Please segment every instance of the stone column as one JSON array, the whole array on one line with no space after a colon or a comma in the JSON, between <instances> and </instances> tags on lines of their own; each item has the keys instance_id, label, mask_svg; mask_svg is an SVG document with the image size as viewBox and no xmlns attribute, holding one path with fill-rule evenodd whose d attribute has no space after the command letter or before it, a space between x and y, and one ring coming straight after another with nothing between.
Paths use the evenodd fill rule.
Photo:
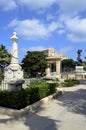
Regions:
<instances>
[{"instance_id":1,"label":"stone column","mask_svg":"<svg viewBox=\"0 0 86 130\"><path fill-rule=\"evenodd\" d=\"M60 70L61 68L60 69L61 65L60 67L61 61L56 61L56 75L60 75Z\"/></svg>"},{"instance_id":2,"label":"stone column","mask_svg":"<svg viewBox=\"0 0 86 130\"><path fill-rule=\"evenodd\" d=\"M14 32L12 37L10 38L12 41L13 42L11 56L12 56L11 59L11 64L15 64L14 65L18 64L18 48L17 44L18 38L16 35L16 32Z\"/></svg>"},{"instance_id":3,"label":"stone column","mask_svg":"<svg viewBox=\"0 0 86 130\"><path fill-rule=\"evenodd\" d=\"M48 63L48 68L46 70L46 76L49 77L50 77L50 67Z\"/></svg>"}]
</instances>

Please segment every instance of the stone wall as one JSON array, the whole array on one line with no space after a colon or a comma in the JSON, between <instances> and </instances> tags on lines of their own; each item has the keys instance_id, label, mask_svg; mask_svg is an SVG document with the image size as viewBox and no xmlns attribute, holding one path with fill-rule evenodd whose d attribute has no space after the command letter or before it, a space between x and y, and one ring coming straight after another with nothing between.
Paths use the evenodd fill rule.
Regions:
<instances>
[{"instance_id":1,"label":"stone wall","mask_svg":"<svg viewBox=\"0 0 86 130\"><path fill-rule=\"evenodd\" d=\"M86 75L81 73L70 73L72 74L68 73L70 74L66 73L65 74L61 74L61 78L64 79L79 79L77 80L82 79L86 79Z\"/></svg>"}]
</instances>

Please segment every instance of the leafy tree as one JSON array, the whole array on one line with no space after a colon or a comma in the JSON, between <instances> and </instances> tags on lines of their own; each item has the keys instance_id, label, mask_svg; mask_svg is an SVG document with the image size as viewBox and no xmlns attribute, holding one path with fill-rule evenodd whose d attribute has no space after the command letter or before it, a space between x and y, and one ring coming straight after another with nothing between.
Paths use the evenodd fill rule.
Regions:
<instances>
[{"instance_id":1,"label":"leafy tree","mask_svg":"<svg viewBox=\"0 0 86 130\"><path fill-rule=\"evenodd\" d=\"M28 51L26 56L25 57L22 61L22 67L25 72L26 73L28 73L26 74L32 77L37 77L35 76L39 73L38 72L42 74L45 72L45 68L47 67L47 61L45 60L45 56L43 52L37 51L32 52Z\"/></svg>"},{"instance_id":2,"label":"leafy tree","mask_svg":"<svg viewBox=\"0 0 86 130\"><path fill-rule=\"evenodd\" d=\"M10 55L4 45L0 45L0 80L2 80L4 75L4 69L10 62Z\"/></svg>"},{"instance_id":3,"label":"leafy tree","mask_svg":"<svg viewBox=\"0 0 86 130\"><path fill-rule=\"evenodd\" d=\"M62 60L61 63L62 72L67 72L71 71L75 69L75 66L76 62L72 59L64 59L66 60Z\"/></svg>"},{"instance_id":4,"label":"leafy tree","mask_svg":"<svg viewBox=\"0 0 86 130\"><path fill-rule=\"evenodd\" d=\"M83 61L83 65L85 71L86 69L86 61Z\"/></svg>"}]
</instances>

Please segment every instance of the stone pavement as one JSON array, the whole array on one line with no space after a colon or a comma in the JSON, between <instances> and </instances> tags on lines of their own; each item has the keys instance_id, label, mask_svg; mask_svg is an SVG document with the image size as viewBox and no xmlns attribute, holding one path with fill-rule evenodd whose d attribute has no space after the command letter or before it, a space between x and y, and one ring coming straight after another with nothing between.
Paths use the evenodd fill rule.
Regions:
<instances>
[{"instance_id":1,"label":"stone pavement","mask_svg":"<svg viewBox=\"0 0 86 130\"><path fill-rule=\"evenodd\" d=\"M19 118L15 118L8 116L4 115L0 115L0 130L86 130L86 85L77 85L79 86L68 88L59 88L59 90L63 90L64 92L64 94L53 100L44 106L43 106L36 111L36 113L27 115L23 117Z\"/></svg>"}]
</instances>

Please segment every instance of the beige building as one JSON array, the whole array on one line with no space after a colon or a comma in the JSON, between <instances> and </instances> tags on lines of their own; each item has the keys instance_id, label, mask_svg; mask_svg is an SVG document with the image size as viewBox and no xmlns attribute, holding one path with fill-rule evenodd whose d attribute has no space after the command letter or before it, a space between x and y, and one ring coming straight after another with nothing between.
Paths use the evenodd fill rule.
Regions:
<instances>
[{"instance_id":1,"label":"beige building","mask_svg":"<svg viewBox=\"0 0 86 130\"><path fill-rule=\"evenodd\" d=\"M48 62L48 68L46 70L46 77L50 77L54 76L58 78L62 77L61 76L60 72L61 68L61 60L65 59L69 59L68 58L67 56L62 56L62 55L57 53L54 48L49 48L49 49L42 51L45 53L47 62Z\"/></svg>"}]
</instances>

